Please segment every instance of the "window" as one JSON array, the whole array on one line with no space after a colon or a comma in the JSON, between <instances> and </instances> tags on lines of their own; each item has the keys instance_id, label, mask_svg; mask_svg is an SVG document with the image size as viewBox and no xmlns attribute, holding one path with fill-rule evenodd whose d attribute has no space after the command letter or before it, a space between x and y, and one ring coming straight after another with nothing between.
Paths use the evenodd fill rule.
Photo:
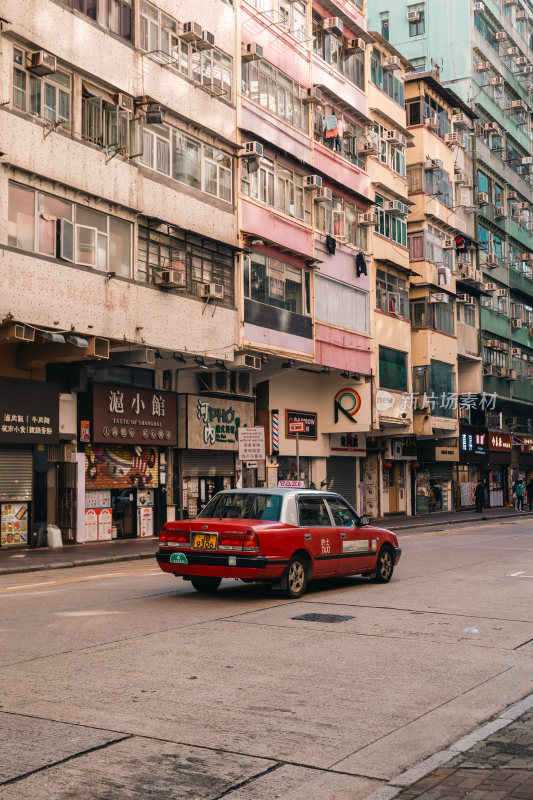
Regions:
<instances>
[{"instance_id":1,"label":"window","mask_svg":"<svg viewBox=\"0 0 533 800\"><path fill-rule=\"evenodd\" d=\"M400 216L396 216L391 213L384 211L383 207L386 201L380 196L376 194L375 199L376 208L378 216L378 222L375 228L376 232L395 242L406 247L407 244L406 219L404 215Z\"/></svg>"},{"instance_id":2,"label":"window","mask_svg":"<svg viewBox=\"0 0 533 800\"><path fill-rule=\"evenodd\" d=\"M162 12L154 6L147 2L143 2L141 13L141 47L145 52L154 53L163 53L171 58L175 48L178 44L177 33L177 21Z\"/></svg>"},{"instance_id":3,"label":"window","mask_svg":"<svg viewBox=\"0 0 533 800\"><path fill-rule=\"evenodd\" d=\"M456 417L456 411L453 407L453 403L449 402L450 395L454 395L454 382L453 365L431 359L430 370L430 394L434 396L435 400L431 405L431 415L452 418Z\"/></svg>"},{"instance_id":4,"label":"window","mask_svg":"<svg viewBox=\"0 0 533 800\"><path fill-rule=\"evenodd\" d=\"M132 249L132 224L122 219L14 183L10 183L8 207L8 245L27 251L58 258L105 271L112 271L123 277L131 277Z\"/></svg>"},{"instance_id":5,"label":"window","mask_svg":"<svg viewBox=\"0 0 533 800\"><path fill-rule=\"evenodd\" d=\"M408 115L408 126L423 124L425 119L437 119L438 123L437 135L442 138L445 134L451 131L449 115L448 111L441 106L431 95L425 93L423 97L411 100L407 103Z\"/></svg>"},{"instance_id":6,"label":"window","mask_svg":"<svg viewBox=\"0 0 533 800\"><path fill-rule=\"evenodd\" d=\"M299 525L302 527L331 527L331 519L323 499L319 497L301 497L298 499Z\"/></svg>"},{"instance_id":7,"label":"window","mask_svg":"<svg viewBox=\"0 0 533 800\"><path fill-rule=\"evenodd\" d=\"M116 105L114 96L88 84L84 84L82 90L82 135L85 140L108 150L126 152L130 158L138 157L142 153L143 143L143 121L139 118L133 118L130 111Z\"/></svg>"},{"instance_id":8,"label":"window","mask_svg":"<svg viewBox=\"0 0 533 800\"><path fill-rule=\"evenodd\" d=\"M323 233L334 236L363 250L367 248L367 229L358 223L358 208L344 198L334 195L331 202L321 202L315 201L314 208L314 222L315 228Z\"/></svg>"},{"instance_id":9,"label":"window","mask_svg":"<svg viewBox=\"0 0 533 800\"><path fill-rule=\"evenodd\" d=\"M286 75L273 67L265 61L242 62L242 90L244 95L289 124L307 133L309 122L309 107L303 104L300 95L300 86Z\"/></svg>"},{"instance_id":10,"label":"window","mask_svg":"<svg viewBox=\"0 0 533 800\"><path fill-rule=\"evenodd\" d=\"M217 494L198 515L201 517L223 519L245 519L279 521L283 496L279 495L257 494L233 494Z\"/></svg>"},{"instance_id":11,"label":"window","mask_svg":"<svg viewBox=\"0 0 533 800\"><path fill-rule=\"evenodd\" d=\"M14 53L13 86L13 107L23 112L40 118L49 123L63 123L69 125L71 117L71 79L69 75L61 71L44 77L40 77L28 72L24 69L27 56L26 52L15 48Z\"/></svg>"},{"instance_id":12,"label":"window","mask_svg":"<svg viewBox=\"0 0 533 800\"><path fill-rule=\"evenodd\" d=\"M138 251L138 279L150 283L157 277L158 270L169 269L173 270L182 276L183 286L190 295L197 295L197 284L215 283L223 286L223 305L232 306L234 301L234 256L231 248L207 238L198 240L196 236L169 225L167 231L156 230L141 224L139 228Z\"/></svg>"},{"instance_id":13,"label":"window","mask_svg":"<svg viewBox=\"0 0 533 800\"><path fill-rule=\"evenodd\" d=\"M451 209L453 206L453 192L449 174L443 170L424 170L425 187L425 191Z\"/></svg>"},{"instance_id":14,"label":"window","mask_svg":"<svg viewBox=\"0 0 533 800\"><path fill-rule=\"evenodd\" d=\"M454 318L453 303L431 303L428 298L421 298L411 302L411 319L413 328L430 328L450 335L454 335Z\"/></svg>"},{"instance_id":15,"label":"window","mask_svg":"<svg viewBox=\"0 0 533 800\"><path fill-rule=\"evenodd\" d=\"M60 0L63 4L72 9L80 12L122 38L128 41L132 41L132 7L131 0Z\"/></svg>"},{"instance_id":16,"label":"window","mask_svg":"<svg viewBox=\"0 0 533 800\"><path fill-rule=\"evenodd\" d=\"M409 36L412 37L424 34L425 30L425 15L423 10L418 11L418 20L409 21Z\"/></svg>"},{"instance_id":17,"label":"window","mask_svg":"<svg viewBox=\"0 0 533 800\"><path fill-rule=\"evenodd\" d=\"M487 175L480 170L477 170L477 188L478 192L483 192L491 195L491 181Z\"/></svg>"},{"instance_id":18,"label":"window","mask_svg":"<svg viewBox=\"0 0 533 800\"><path fill-rule=\"evenodd\" d=\"M221 150L185 134L168 124L145 126L143 130L143 151L138 163L154 171L168 176L199 191L202 191L226 202L232 203L232 189L233 177L231 156Z\"/></svg>"},{"instance_id":19,"label":"window","mask_svg":"<svg viewBox=\"0 0 533 800\"><path fill-rule=\"evenodd\" d=\"M310 315L309 272L288 264L276 258L270 257L257 253L253 253L245 257L244 266L244 295L249 299L302 315Z\"/></svg>"},{"instance_id":20,"label":"window","mask_svg":"<svg viewBox=\"0 0 533 800\"><path fill-rule=\"evenodd\" d=\"M347 53L347 39L340 35L334 35L323 29L323 19L313 11L313 52L324 60L351 82L363 90L365 81L364 60L364 53Z\"/></svg>"},{"instance_id":21,"label":"window","mask_svg":"<svg viewBox=\"0 0 533 800\"><path fill-rule=\"evenodd\" d=\"M407 281L403 278L388 271L378 269L376 273L376 307L381 310L401 317L408 318L409 310L409 302Z\"/></svg>"},{"instance_id":22,"label":"window","mask_svg":"<svg viewBox=\"0 0 533 800\"><path fill-rule=\"evenodd\" d=\"M367 293L348 285L317 274L315 278L315 316L317 320L364 333L369 332L369 299Z\"/></svg>"},{"instance_id":23,"label":"window","mask_svg":"<svg viewBox=\"0 0 533 800\"><path fill-rule=\"evenodd\" d=\"M370 80L396 102L403 107L405 105L404 88L404 84L403 79L396 77L394 70L384 70L382 66L382 57L384 57L379 49L373 47L370 64L371 70Z\"/></svg>"},{"instance_id":24,"label":"window","mask_svg":"<svg viewBox=\"0 0 533 800\"><path fill-rule=\"evenodd\" d=\"M309 39L307 32L307 22L306 3L299 0L279 0L278 9L280 15L282 19L280 24L294 36L299 42L306 43Z\"/></svg>"},{"instance_id":25,"label":"window","mask_svg":"<svg viewBox=\"0 0 533 800\"><path fill-rule=\"evenodd\" d=\"M341 527L359 527L359 520L346 503L339 499L327 497L327 504L334 520L334 525Z\"/></svg>"},{"instance_id":26,"label":"window","mask_svg":"<svg viewBox=\"0 0 533 800\"><path fill-rule=\"evenodd\" d=\"M381 34L383 38L387 41L389 41L389 32L390 34L389 20L388 16L386 17L382 17L381 22Z\"/></svg>"},{"instance_id":27,"label":"window","mask_svg":"<svg viewBox=\"0 0 533 800\"><path fill-rule=\"evenodd\" d=\"M243 172L242 185L242 192L255 200L275 208L297 219L309 223L311 218L311 208L310 193L304 190L304 180L302 175L290 169L279 162L275 162L269 158L263 157L259 160L259 169L252 173Z\"/></svg>"},{"instance_id":28,"label":"window","mask_svg":"<svg viewBox=\"0 0 533 800\"><path fill-rule=\"evenodd\" d=\"M379 382L380 388L406 392L408 388L407 381L407 353L381 346L379 348Z\"/></svg>"},{"instance_id":29,"label":"window","mask_svg":"<svg viewBox=\"0 0 533 800\"><path fill-rule=\"evenodd\" d=\"M375 124L371 133L372 141L376 143L379 151L377 157L380 161L388 166L394 171L404 176L406 175L406 163L404 147L399 144L389 143L387 136L388 131L383 125Z\"/></svg>"}]
</instances>

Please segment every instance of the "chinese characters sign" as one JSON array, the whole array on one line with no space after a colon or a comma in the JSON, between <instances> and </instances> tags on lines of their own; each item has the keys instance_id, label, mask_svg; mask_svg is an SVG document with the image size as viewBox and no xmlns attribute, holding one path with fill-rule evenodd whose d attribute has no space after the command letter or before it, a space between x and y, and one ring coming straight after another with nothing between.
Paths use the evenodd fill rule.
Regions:
<instances>
[{"instance_id":1,"label":"chinese characters sign","mask_svg":"<svg viewBox=\"0 0 533 800\"><path fill-rule=\"evenodd\" d=\"M177 442L176 395L172 393L152 390L94 384L94 393L93 416L93 441L106 443L175 446Z\"/></svg>"},{"instance_id":2,"label":"chinese characters sign","mask_svg":"<svg viewBox=\"0 0 533 800\"><path fill-rule=\"evenodd\" d=\"M477 428L473 426L461 426L459 438L460 460L464 462L483 462L487 461L488 453L488 433L486 428Z\"/></svg>"},{"instance_id":3,"label":"chinese characters sign","mask_svg":"<svg viewBox=\"0 0 533 800\"><path fill-rule=\"evenodd\" d=\"M243 461L265 461L265 443L264 428L261 426L250 427L240 428L238 441L239 449L239 459Z\"/></svg>"},{"instance_id":4,"label":"chinese characters sign","mask_svg":"<svg viewBox=\"0 0 533 800\"><path fill-rule=\"evenodd\" d=\"M186 447L190 449L238 451L239 430L254 424L254 404L241 401L234 401L230 398L224 399L202 397L195 395L183 395L179 397L180 447Z\"/></svg>"},{"instance_id":5,"label":"chinese characters sign","mask_svg":"<svg viewBox=\"0 0 533 800\"><path fill-rule=\"evenodd\" d=\"M489 436L489 450L494 451L503 451L510 452L512 449L512 437L510 434L492 433Z\"/></svg>"},{"instance_id":6,"label":"chinese characters sign","mask_svg":"<svg viewBox=\"0 0 533 800\"><path fill-rule=\"evenodd\" d=\"M59 440L59 388L57 384L45 382L16 379L10 379L0 378L0 443L38 444L57 444Z\"/></svg>"}]
</instances>

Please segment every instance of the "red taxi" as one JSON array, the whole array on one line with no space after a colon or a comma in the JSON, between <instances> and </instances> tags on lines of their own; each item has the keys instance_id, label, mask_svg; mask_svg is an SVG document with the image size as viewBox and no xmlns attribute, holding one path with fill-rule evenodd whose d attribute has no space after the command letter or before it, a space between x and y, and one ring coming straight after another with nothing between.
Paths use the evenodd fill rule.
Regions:
<instances>
[{"instance_id":1,"label":"red taxi","mask_svg":"<svg viewBox=\"0 0 533 800\"><path fill-rule=\"evenodd\" d=\"M301 489L237 489L219 492L194 520L167 522L161 529L156 557L161 569L190 581L197 591L209 593L217 590L223 578L241 579L246 582L267 582L280 585L287 597L298 598L304 593L308 580L345 575L366 575L381 583L389 582L401 554L395 534L387 530L370 526L368 518L360 517L339 494Z\"/></svg>"}]
</instances>

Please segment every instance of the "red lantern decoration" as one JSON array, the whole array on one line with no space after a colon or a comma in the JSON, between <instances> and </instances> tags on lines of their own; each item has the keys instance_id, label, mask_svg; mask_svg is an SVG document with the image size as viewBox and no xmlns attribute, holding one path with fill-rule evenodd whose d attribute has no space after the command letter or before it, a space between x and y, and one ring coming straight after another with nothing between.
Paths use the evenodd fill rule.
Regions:
<instances>
[{"instance_id":1,"label":"red lantern decoration","mask_svg":"<svg viewBox=\"0 0 533 800\"><path fill-rule=\"evenodd\" d=\"M416 462L412 462L410 465L410 467L413 471L414 470L418 469L420 465Z\"/></svg>"},{"instance_id":2,"label":"red lantern decoration","mask_svg":"<svg viewBox=\"0 0 533 800\"><path fill-rule=\"evenodd\" d=\"M386 462L385 461L383 465L385 469L390 469L393 467L393 463L389 461Z\"/></svg>"}]
</instances>

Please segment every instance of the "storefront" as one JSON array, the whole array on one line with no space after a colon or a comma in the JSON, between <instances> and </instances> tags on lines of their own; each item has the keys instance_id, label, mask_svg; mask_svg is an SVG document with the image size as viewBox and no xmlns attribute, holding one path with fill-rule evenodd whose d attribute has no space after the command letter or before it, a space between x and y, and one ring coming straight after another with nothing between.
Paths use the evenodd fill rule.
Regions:
<instances>
[{"instance_id":1,"label":"storefront","mask_svg":"<svg viewBox=\"0 0 533 800\"><path fill-rule=\"evenodd\" d=\"M57 384L19 379L0 378L0 544L4 547L31 545L31 532L41 523L46 523L46 490L47 446L59 443L59 388Z\"/></svg>"},{"instance_id":2,"label":"storefront","mask_svg":"<svg viewBox=\"0 0 533 800\"><path fill-rule=\"evenodd\" d=\"M487 428L460 424L459 446L458 489L456 500L456 506L461 509L476 507L475 491L478 483L481 479L485 486L485 495L489 497L489 489L485 477L489 463L489 437Z\"/></svg>"},{"instance_id":3,"label":"storefront","mask_svg":"<svg viewBox=\"0 0 533 800\"><path fill-rule=\"evenodd\" d=\"M166 500L165 489L169 455L169 448L177 444L177 410L175 394L153 390L94 384L92 390L91 419L80 419L80 444L85 455L85 533L78 533L78 541L92 541L155 535L166 517Z\"/></svg>"},{"instance_id":4,"label":"storefront","mask_svg":"<svg viewBox=\"0 0 533 800\"><path fill-rule=\"evenodd\" d=\"M248 401L207 397L195 395L179 395L178 400L178 449L175 454L174 491L177 518L194 518L217 491L234 487L242 482L242 468L237 459L238 449L238 432L240 427L248 427L254 424L255 405L253 400Z\"/></svg>"},{"instance_id":5,"label":"storefront","mask_svg":"<svg viewBox=\"0 0 533 800\"><path fill-rule=\"evenodd\" d=\"M331 455L326 459L327 485L329 490L337 492L347 499L355 509L361 510L363 505L363 465L366 454L366 435L362 433L348 433L344 434L330 434L330 449Z\"/></svg>"},{"instance_id":6,"label":"storefront","mask_svg":"<svg viewBox=\"0 0 533 800\"><path fill-rule=\"evenodd\" d=\"M435 445L429 442L423 442L419 444L419 467L415 470L414 489L414 496L415 514L421 514L453 510L457 505L457 497L458 491L456 479L456 466L459 456L459 449L456 438L448 442Z\"/></svg>"},{"instance_id":7,"label":"storefront","mask_svg":"<svg viewBox=\"0 0 533 800\"><path fill-rule=\"evenodd\" d=\"M509 501L509 475L512 456L513 438L511 434L504 434L496 432L489 432L489 460L488 471L486 477L486 489L488 486L488 497L490 507L503 507L507 505Z\"/></svg>"}]
</instances>

